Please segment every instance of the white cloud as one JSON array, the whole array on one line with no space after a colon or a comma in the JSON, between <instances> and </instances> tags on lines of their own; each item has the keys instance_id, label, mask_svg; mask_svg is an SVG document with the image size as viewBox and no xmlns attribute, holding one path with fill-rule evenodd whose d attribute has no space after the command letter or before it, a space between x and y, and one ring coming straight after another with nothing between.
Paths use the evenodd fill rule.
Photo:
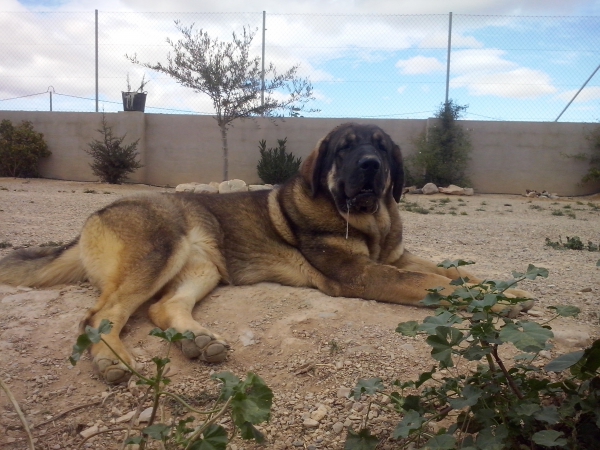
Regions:
<instances>
[{"instance_id":1,"label":"white cloud","mask_svg":"<svg viewBox=\"0 0 600 450\"><path fill-rule=\"evenodd\" d=\"M405 60L399 60L395 65L395 67L399 68L402 74L413 75L430 73L444 70L446 66L437 59L433 57L418 56Z\"/></svg>"},{"instance_id":2,"label":"white cloud","mask_svg":"<svg viewBox=\"0 0 600 450\"><path fill-rule=\"evenodd\" d=\"M508 98L534 98L549 94L555 93L557 89L552 84L549 76L543 72L527 68L522 67L508 71L484 73L478 72L465 74L451 79L451 87L454 88L466 87L471 95L478 96L482 96L487 95Z\"/></svg>"},{"instance_id":3,"label":"white cloud","mask_svg":"<svg viewBox=\"0 0 600 450\"><path fill-rule=\"evenodd\" d=\"M600 86L588 86L583 89L575 99L573 103L583 103L591 101L600 99ZM578 90L571 90L560 93L557 97L562 100L570 101Z\"/></svg>"},{"instance_id":4,"label":"white cloud","mask_svg":"<svg viewBox=\"0 0 600 450\"><path fill-rule=\"evenodd\" d=\"M401 86L397 88L397 92L400 94L403 94L407 87L408 86L405 85Z\"/></svg>"}]
</instances>

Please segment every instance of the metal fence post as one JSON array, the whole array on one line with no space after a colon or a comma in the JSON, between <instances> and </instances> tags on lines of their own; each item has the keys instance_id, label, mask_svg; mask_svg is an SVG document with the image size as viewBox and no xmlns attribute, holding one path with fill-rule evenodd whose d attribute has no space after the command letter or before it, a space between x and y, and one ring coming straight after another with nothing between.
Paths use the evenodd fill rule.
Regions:
<instances>
[{"instance_id":1,"label":"metal fence post","mask_svg":"<svg viewBox=\"0 0 600 450\"><path fill-rule=\"evenodd\" d=\"M266 15L266 11L263 11L262 37L262 61L261 84L261 107L264 107L264 101L265 83L264 78L265 80L265 47Z\"/></svg>"},{"instance_id":2,"label":"metal fence post","mask_svg":"<svg viewBox=\"0 0 600 450\"><path fill-rule=\"evenodd\" d=\"M555 122L557 122L563 114L568 108L575 99L593 77L600 68L600 64L598 66L584 83L573 97L565 107L554 121Z\"/></svg>"},{"instance_id":3,"label":"metal fence post","mask_svg":"<svg viewBox=\"0 0 600 450\"><path fill-rule=\"evenodd\" d=\"M445 99L445 103L448 104L449 92L449 83L450 71L451 49L452 26L452 11L449 14L449 25L448 38L447 61L446 86Z\"/></svg>"},{"instance_id":4,"label":"metal fence post","mask_svg":"<svg viewBox=\"0 0 600 450\"><path fill-rule=\"evenodd\" d=\"M99 80L98 57L98 11L96 8L95 13L95 111L98 112L99 110Z\"/></svg>"}]
</instances>

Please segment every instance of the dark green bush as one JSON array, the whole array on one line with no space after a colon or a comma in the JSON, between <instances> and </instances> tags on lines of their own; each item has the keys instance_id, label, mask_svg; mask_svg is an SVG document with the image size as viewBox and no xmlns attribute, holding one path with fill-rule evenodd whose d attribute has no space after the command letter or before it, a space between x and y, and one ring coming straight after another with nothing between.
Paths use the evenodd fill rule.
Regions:
<instances>
[{"instance_id":1,"label":"dark green bush","mask_svg":"<svg viewBox=\"0 0 600 450\"><path fill-rule=\"evenodd\" d=\"M451 184L462 186L468 186L469 182L466 172L472 146L468 133L456 121L468 107L456 104L452 99L447 102L442 103L434 117L439 119L439 123L422 133L416 140L417 154L407 158L408 174L408 184L422 185L431 182L439 186L447 186Z\"/></svg>"},{"instance_id":2,"label":"dark green bush","mask_svg":"<svg viewBox=\"0 0 600 450\"><path fill-rule=\"evenodd\" d=\"M32 123L28 121L24 121L19 125L15 127L10 120L4 119L0 124L0 176L19 177L39 177L38 164L40 159L51 155L46 143L43 138L43 134L38 132L34 131Z\"/></svg>"},{"instance_id":3,"label":"dark green bush","mask_svg":"<svg viewBox=\"0 0 600 450\"><path fill-rule=\"evenodd\" d=\"M298 172L302 159L299 157L297 158L291 153L286 152L286 147L287 137L282 140L278 138L278 147L266 149L266 140L259 141L259 148L261 156L257 166L258 175L265 184L280 184L286 181Z\"/></svg>"},{"instance_id":4,"label":"dark green bush","mask_svg":"<svg viewBox=\"0 0 600 450\"><path fill-rule=\"evenodd\" d=\"M99 177L101 181L113 184L121 184L127 177L127 175L142 167L138 157L137 147L139 139L127 145L122 145L126 135L117 138L113 134L112 127L107 124L105 113L102 113L102 124L101 129L97 130L103 137L102 141L96 140L87 145L91 148L84 150L92 157L93 161L90 165L94 174Z\"/></svg>"}]
</instances>

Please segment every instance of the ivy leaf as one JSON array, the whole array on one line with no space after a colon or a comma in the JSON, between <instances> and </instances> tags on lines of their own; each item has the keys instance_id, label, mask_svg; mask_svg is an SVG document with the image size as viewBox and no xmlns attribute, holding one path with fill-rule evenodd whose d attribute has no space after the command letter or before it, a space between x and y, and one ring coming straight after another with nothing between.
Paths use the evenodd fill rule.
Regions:
<instances>
[{"instance_id":1,"label":"ivy leaf","mask_svg":"<svg viewBox=\"0 0 600 450\"><path fill-rule=\"evenodd\" d=\"M143 428L142 433L156 440L165 440L169 435L171 427L167 425L163 424L156 424Z\"/></svg>"},{"instance_id":2,"label":"ivy leaf","mask_svg":"<svg viewBox=\"0 0 600 450\"><path fill-rule=\"evenodd\" d=\"M522 403L520 404L519 404L514 407L514 411L517 415L522 416L528 417L540 411L541 407L537 404L533 403Z\"/></svg>"},{"instance_id":3,"label":"ivy leaf","mask_svg":"<svg viewBox=\"0 0 600 450\"><path fill-rule=\"evenodd\" d=\"M215 374L211 375L211 378L221 380L223 383L221 390L224 400L228 400L233 394L236 387L238 387L241 382L241 380L230 372L222 372Z\"/></svg>"},{"instance_id":4,"label":"ivy leaf","mask_svg":"<svg viewBox=\"0 0 600 450\"><path fill-rule=\"evenodd\" d=\"M584 350L581 351L573 352L559 356L545 366L544 370L548 372L560 372L569 368L579 362L584 354Z\"/></svg>"},{"instance_id":5,"label":"ivy leaf","mask_svg":"<svg viewBox=\"0 0 600 450\"><path fill-rule=\"evenodd\" d=\"M544 268L539 268L533 265L534 264L529 264L528 268L526 273L520 273L513 270L512 274L514 278L521 278L523 277L527 279L534 280L539 276L544 278L548 278L548 270Z\"/></svg>"},{"instance_id":6,"label":"ivy leaf","mask_svg":"<svg viewBox=\"0 0 600 450\"><path fill-rule=\"evenodd\" d=\"M479 432L476 440L477 448L488 450L502 450L506 449L505 442L508 436L508 431L504 425L500 425L493 428L485 428Z\"/></svg>"},{"instance_id":7,"label":"ivy leaf","mask_svg":"<svg viewBox=\"0 0 600 450\"><path fill-rule=\"evenodd\" d=\"M417 321L409 321L407 322L399 323L395 331L401 334L406 336L413 337L417 335L419 325Z\"/></svg>"},{"instance_id":8,"label":"ivy leaf","mask_svg":"<svg viewBox=\"0 0 600 450\"><path fill-rule=\"evenodd\" d=\"M588 379L594 376L600 368L600 339L593 342L592 346L584 350L584 354L580 360L571 369L571 373L581 379Z\"/></svg>"},{"instance_id":9,"label":"ivy leaf","mask_svg":"<svg viewBox=\"0 0 600 450\"><path fill-rule=\"evenodd\" d=\"M419 331L423 331L430 335L436 335L436 330L439 326L448 327L454 324L463 322L462 319L458 316L446 310L445 310L434 316L426 317L421 325L419 325Z\"/></svg>"},{"instance_id":10,"label":"ivy leaf","mask_svg":"<svg viewBox=\"0 0 600 450\"><path fill-rule=\"evenodd\" d=\"M441 365L445 367L453 367L453 362L451 356L453 347L459 344L464 339L464 334L455 328L442 326L437 326L435 335L429 336L426 341L432 348L431 354L434 359L440 361Z\"/></svg>"},{"instance_id":11,"label":"ivy leaf","mask_svg":"<svg viewBox=\"0 0 600 450\"><path fill-rule=\"evenodd\" d=\"M445 434L435 436L428 441L426 443L424 447L429 450L452 450L455 448L456 440L452 435Z\"/></svg>"},{"instance_id":12,"label":"ivy leaf","mask_svg":"<svg viewBox=\"0 0 600 450\"><path fill-rule=\"evenodd\" d=\"M581 312L580 308L573 306L566 306L563 305L559 306L549 306L548 309L556 310L555 311L557 315L564 317L575 317Z\"/></svg>"},{"instance_id":13,"label":"ivy leaf","mask_svg":"<svg viewBox=\"0 0 600 450\"><path fill-rule=\"evenodd\" d=\"M348 432L344 447L344 450L375 450L375 449L379 443L379 439L375 436L371 436L369 430L365 428L357 433L350 429L349 428Z\"/></svg>"},{"instance_id":14,"label":"ivy leaf","mask_svg":"<svg viewBox=\"0 0 600 450\"><path fill-rule=\"evenodd\" d=\"M545 430L543 431L539 431L532 435L532 439L535 443L546 447L550 447L563 446L567 444L567 439L561 439L564 433L553 430Z\"/></svg>"},{"instance_id":15,"label":"ivy leaf","mask_svg":"<svg viewBox=\"0 0 600 450\"><path fill-rule=\"evenodd\" d=\"M395 428L392 435L394 439L402 438L406 438L410 435L412 431L418 430L426 420L417 412L413 410L409 410L405 415L400 423Z\"/></svg>"},{"instance_id":16,"label":"ivy leaf","mask_svg":"<svg viewBox=\"0 0 600 450\"><path fill-rule=\"evenodd\" d=\"M381 391L385 388L382 382L382 378L373 378L369 379L359 379L356 387L354 388L353 393L355 400L359 400L362 393L366 393L368 395L372 395L379 391Z\"/></svg>"},{"instance_id":17,"label":"ivy leaf","mask_svg":"<svg viewBox=\"0 0 600 450\"><path fill-rule=\"evenodd\" d=\"M211 424L203 433L203 438L193 443L189 448L189 450L226 450L228 439L227 431L220 425Z\"/></svg>"},{"instance_id":18,"label":"ivy leaf","mask_svg":"<svg viewBox=\"0 0 600 450\"><path fill-rule=\"evenodd\" d=\"M552 425L561 422L561 417L556 406L544 406L540 412L534 414L534 418Z\"/></svg>"},{"instance_id":19,"label":"ivy leaf","mask_svg":"<svg viewBox=\"0 0 600 450\"><path fill-rule=\"evenodd\" d=\"M455 268L462 266L471 265L472 265L476 263L474 261L470 261L459 259L457 260L452 260L454 261L446 260L445 260L437 265L437 267L442 267L446 269Z\"/></svg>"},{"instance_id":20,"label":"ivy leaf","mask_svg":"<svg viewBox=\"0 0 600 450\"><path fill-rule=\"evenodd\" d=\"M264 443L265 439L264 435L249 422L246 422L240 426L240 433L242 438L246 440L254 439L259 443ZM225 430L225 441L223 449L224 449L227 443L227 434Z\"/></svg>"},{"instance_id":21,"label":"ivy leaf","mask_svg":"<svg viewBox=\"0 0 600 450\"><path fill-rule=\"evenodd\" d=\"M72 354L69 360L74 367L80 359L81 355L92 345L100 342L102 334L108 334L112 328L112 323L106 319L103 319L97 329L87 326L85 328L85 332L78 337L76 343L73 347Z\"/></svg>"},{"instance_id":22,"label":"ivy leaf","mask_svg":"<svg viewBox=\"0 0 600 450\"><path fill-rule=\"evenodd\" d=\"M159 328L155 328L148 333L152 336L158 337L168 342L175 342L185 340L193 340L195 336L192 332L188 331L181 333L177 332L174 328L170 328L164 331Z\"/></svg>"},{"instance_id":23,"label":"ivy leaf","mask_svg":"<svg viewBox=\"0 0 600 450\"><path fill-rule=\"evenodd\" d=\"M504 342L510 342L521 351L528 352L537 352L545 349L546 342L553 337L553 333L549 330L534 322L519 322L519 325L523 328L520 330L516 323L509 323L502 328L499 334L500 339Z\"/></svg>"},{"instance_id":24,"label":"ivy leaf","mask_svg":"<svg viewBox=\"0 0 600 450\"><path fill-rule=\"evenodd\" d=\"M424 299L420 301L421 304L425 306L439 306L441 301L444 297L440 294L437 292L431 292L426 295Z\"/></svg>"},{"instance_id":25,"label":"ivy leaf","mask_svg":"<svg viewBox=\"0 0 600 450\"><path fill-rule=\"evenodd\" d=\"M273 397L273 392L264 382L260 377L255 374L250 372L244 381L234 388L234 393L231 405L232 418L235 424L241 427L247 422L253 424L257 424L269 420L270 416Z\"/></svg>"},{"instance_id":26,"label":"ivy leaf","mask_svg":"<svg viewBox=\"0 0 600 450\"><path fill-rule=\"evenodd\" d=\"M124 444L127 445L133 444L134 445L139 445L144 439L143 437L139 436L133 436L135 437L130 437L125 440Z\"/></svg>"},{"instance_id":27,"label":"ivy leaf","mask_svg":"<svg viewBox=\"0 0 600 450\"><path fill-rule=\"evenodd\" d=\"M466 385L461 393L462 398L452 399L448 399L449 404L455 409L461 409L468 406L472 406L476 404L481 396L483 391L479 388L472 385Z\"/></svg>"}]
</instances>

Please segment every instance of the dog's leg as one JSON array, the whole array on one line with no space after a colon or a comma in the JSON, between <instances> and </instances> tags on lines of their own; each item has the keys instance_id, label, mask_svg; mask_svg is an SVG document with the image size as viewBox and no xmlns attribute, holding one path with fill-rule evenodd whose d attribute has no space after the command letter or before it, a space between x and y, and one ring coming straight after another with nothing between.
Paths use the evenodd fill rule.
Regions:
<instances>
[{"instance_id":1,"label":"dog's leg","mask_svg":"<svg viewBox=\"0 0 600 450\"><path fill-rule=\"evenodd\" d=\"M212 291L218 284L221 279L221 275L215 265L203 258L197 258L195 262L192 258L170 284L167 293L156 303L151 306L149 310L150 317L154 324L163 329L174 328L180 332L190 331L195 335L195 339L182 341L182 352L189 358L198 358L203 361L210 362L221 362L226 359L228 347L227 343L218 336L195 321L192 316L192 312L194 305Z\"/></svg>"},{"instance_id":2,"label":"dog's leg","mask_svg":"<svg viewBox=\"0 0 600 450\"><path fill-rule=\"evenodd\" d=\"M129 379L131 372L124 363L116 357L111 348L131 367L135 368L135 360L123 344L119 336L122 329L133 312L149 298L150 294L144 290L131 292L127 292L124 288L125 284L121 284L118 288L106 288L98 300L99 308L92 313L87 323L96 329L104 318L111 321L113 325L109 334L102 336L110 348L102 342L92 346L91 351L94 365L108 383L120 383Z\"/></svg>"},{"instance_id":3,"label":"dog's leg","mask_svg":"<svg viewBox=\"0 0 600 450\"><path fill-rule=\"evenodd\" d=\"M438 267L435 263L424 258L419 257L405 250L403 254L394 265L399 268L404 270L431 273L443 276L447 278L454 279L461 277L468 280L469 283L479 284L483 280L467 272L463 267L457 268L446 269L442 267ZM514 316L520 312L530 310L534 305L534 296L529 292L519 289L508 289L505 293L508 297L517 298L527 298L533 300L521 303L512 307L509 315ZM495 309L497 312L506 308L503 305L497 305Z\"/></svg>"}]
</instances>

